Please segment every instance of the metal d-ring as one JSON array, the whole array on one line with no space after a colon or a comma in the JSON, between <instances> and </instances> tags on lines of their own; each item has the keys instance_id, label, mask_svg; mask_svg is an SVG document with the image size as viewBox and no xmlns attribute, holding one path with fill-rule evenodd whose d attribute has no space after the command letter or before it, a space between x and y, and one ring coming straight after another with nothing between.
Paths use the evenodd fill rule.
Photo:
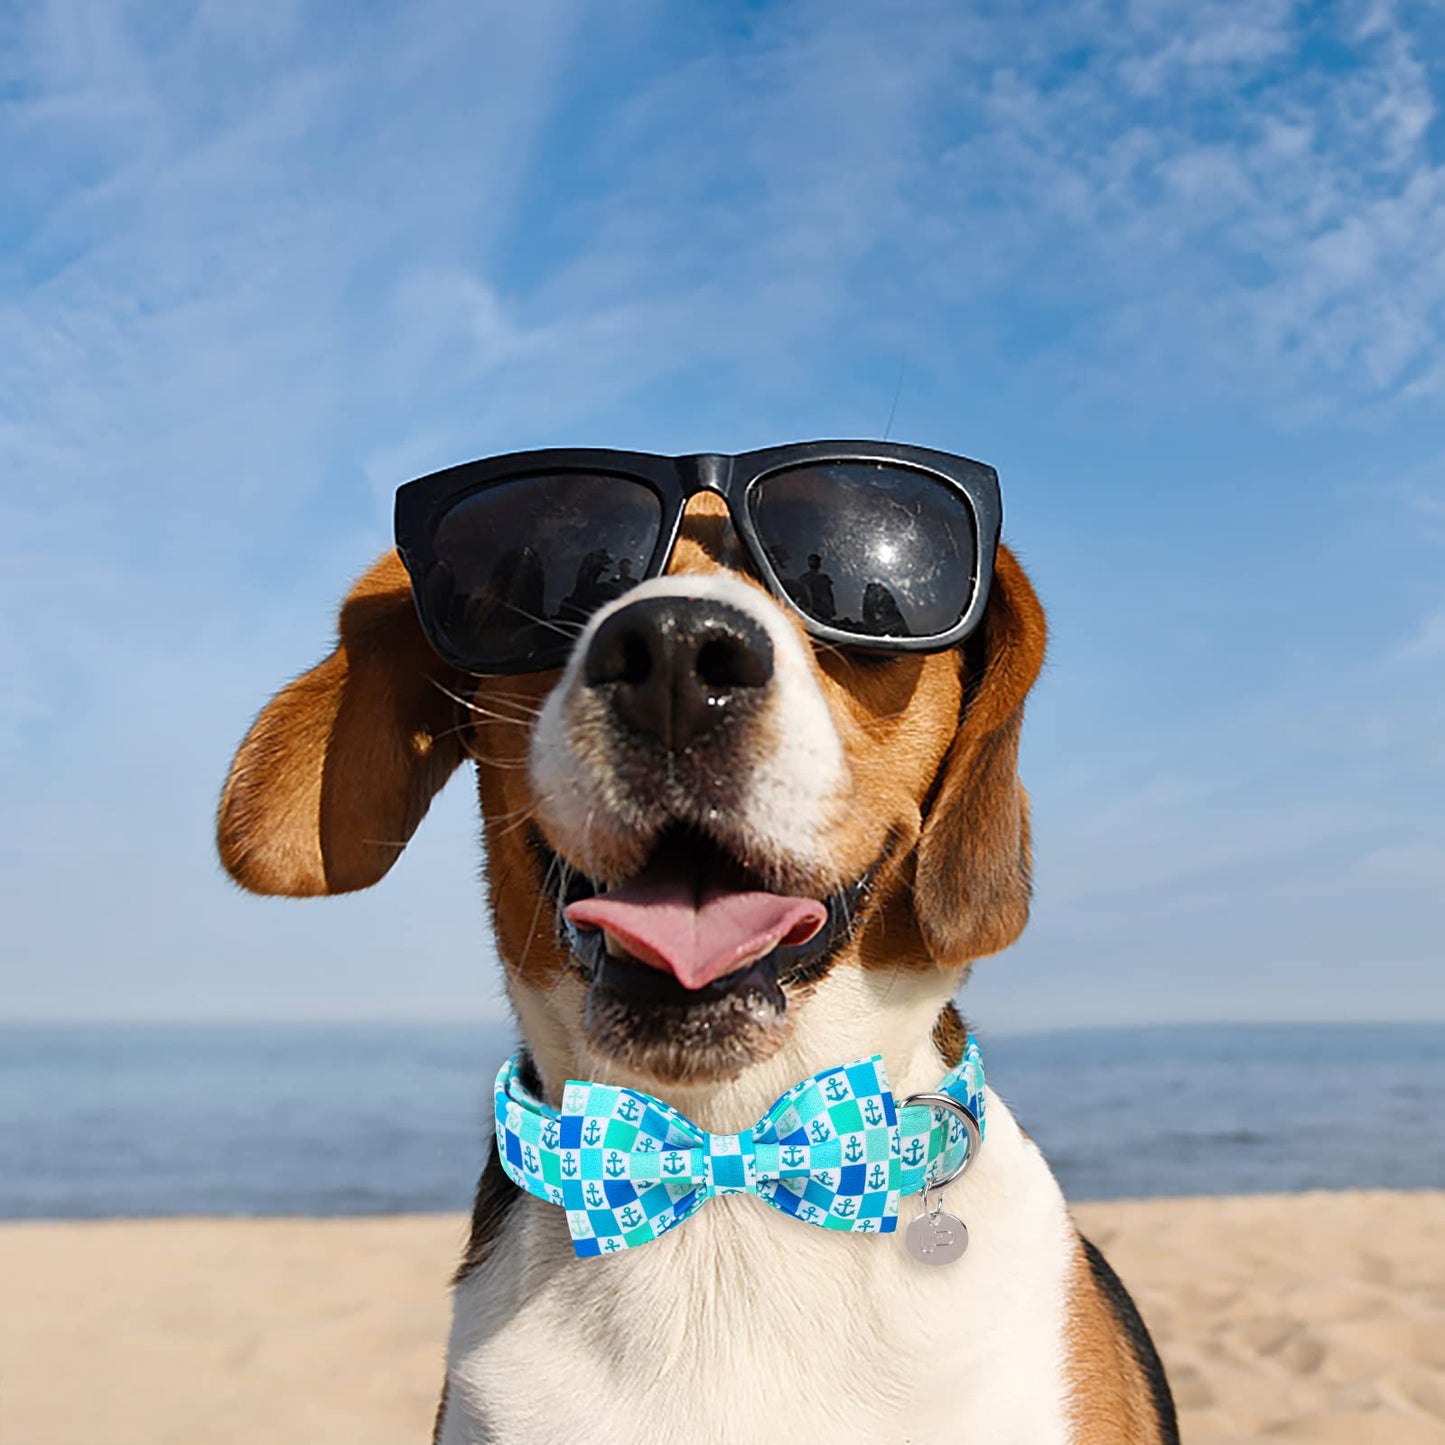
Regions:
<instances>
[{"instance_id":1,"label":"metal d-ring","mask_svg":"<svg viewBox=\"0 0 1445 1445\"><path fill-rule=\"evenodd\" d=\"M898 1106L900 1110L914 1104L923 1104L933 1108L944 1108L962 1123L969 1136L969 1144L966 1154L959 1164L944 1178L935 1180L925 1180L925 1193L941 1189L958 1179L971 1166L981 1149L982 1137L980 1126L972 1111L948 1094L937 1092L926 1092L910 1095Z\"/></svg>"}]
</instances>

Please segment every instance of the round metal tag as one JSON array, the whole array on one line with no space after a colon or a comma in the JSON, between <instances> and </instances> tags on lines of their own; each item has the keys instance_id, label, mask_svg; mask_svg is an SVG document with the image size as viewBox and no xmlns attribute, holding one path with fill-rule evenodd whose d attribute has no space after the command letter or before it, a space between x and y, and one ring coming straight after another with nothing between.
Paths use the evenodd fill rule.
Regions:
<instances>
[{"instance_id":1,"label":"round metal tag","mask_svg":"<svg viewBox=\"0 0 1445 1445\"><path fill-rule=\"evenodd\" d=\"M922 1263L936 1265L952 1263L962 1256L968 1246L968 1230L961 1220L941 1209L921 1214L910 1223L905 1232L905 1244L911 1256Z\"/></svg>"}]
</instances>

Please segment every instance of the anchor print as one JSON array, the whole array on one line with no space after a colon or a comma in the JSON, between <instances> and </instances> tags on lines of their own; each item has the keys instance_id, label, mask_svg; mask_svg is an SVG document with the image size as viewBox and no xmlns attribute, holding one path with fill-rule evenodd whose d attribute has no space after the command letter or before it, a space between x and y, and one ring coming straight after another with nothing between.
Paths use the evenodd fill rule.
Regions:
<instances>
[{"instance_id":1,"label":"anchor print","mask_svg":"<svg viewBox=\"0 0 1445 1445\"><path fill-rule=\"evenodd\" d=\"M620 1247L619 1242L614 1238L609 1238L605 1246L609 1253L617 1251Z\"/></svg>"},{"instance_id":2,"label":"anchor print","mask_svg":"<svg viewBox=\"0 0 1445 1445\"><path fill-rule=\"evenodd\" d=\"M621 1154L616 1151L611 1151L608 1155L603 1171L611 1178L617 1178L626 1173L626 1166Z\"/></svg>"},{"instance_id":3,"label":"anchor print","mask_svg":"<svg viewBox=\"0 0 1445 1445\"><path fill-rule=\"evenodd\" d=\"M855 1213L856 1205L852 1199L846 1197L836 1201L833 1207L834 1212L841 1217L850 1217Z\"/></svg>"},{"instance_id":4,"label":"anchor print","mask_svg":"<svg viewBox=\"0 0 1445 1445\"><path fill-rule=\"evenodd\" d=\"M682 1173L685 1166L682 1156L675 1152L670 1152L665 1157L663 1164L663 1171L670 1175L676 1175Z\"/></svg>"},{"instance_id":5,"label":"anchor print","mask_svg":"<svg viewBox=\"0 0 1445 1445\"><path fill-rule=\"evenodd\" d=\"M619 1217L626 1228L634 1228L642 1222L642 1213L633 1205L629 1204Z\"/></svg>"},{"instance_id":6,"label":"anchor print","mask_svg":"<svg viewBox=\"0 0 1445 1445\"><path fill-rule=\"evenodd\" d=\"M834 1186L834 1180L830 1171L822 1171L816 1174L816 1181L823 1187L831 1190Z\"/></svg>"},{"instance_id":7,"label":"anchor print","mask_svg":"<svg viewBox=\"0 0 1445 1445\"><path fill-rule=\"evenodd\" d=\"M618 1116L628 1122L633 1122L640 1114L640 1104L630 1096L624 1096L617 1108Z\"/></svg>"},{"instance_id":8,"label":"anchor print","mask_svg":"<svg viewBox=\"0 0 1445 1445\"><path fill-rule=\"evenodd\" d=\"M874 1190L881 1189L885 1183L886 1175L885 1171L880 1164L875 1164L871 1170L868 1179L869 1187Z\"/></svg>"},{"instance_id":9,"label":"anchor print","mask_svg":"<svg viewBox=\"0 0 1445 1445\"><path fill-rule=\"evenodd\" d=\"M536 1155L530 1146L524 1146L523 1153L523 1160L524 1168L529 1172L535 1173L538 1169L538 1160Z\"/></svg>"},{"instance_id":10,"label":"anchor print","mask_svg":"<svg viewBox=\"0 0 1445 1445\"><path fill-rule=\"evenodd\" d=\"M634 1147L640 1152L653 1152L658 1146L652 1137L647 1135L642 1135Z\"/></svg>"},{"instance_id":11,"label":"anchor print","mask_svg":"<svg viewBox=\"0 0 1445 1445\"><path fill-rule=\"evenodd\" d=\"M575 1152L568 1151L563 1153L560 1169L563 1174L569 1178L576 1175L579 1168Z\"/></svg>"},{"instance_id":12,"label":"anchor print","mask_svg":"<svg viewBox=\"0 0 1445 1445\"><path fill-rule=\"evenodd\" d=\"M583 1135L583 1142L589 1145L596 1145L601 1137L601 1127L595 1118L589 1120Z\"/></svg>"},{"instance_id":13,"label":"anchor print","mask_svg":"<svg viewBox=\"0 0 1445 1445\"><path fill-rule=\"evenodd\" d=\"M829 1100L834 1103L839 1102L847 1096L847 1089L837 1075L831 1075L825 1086L825 1092Z\"/></svg>"},{"instance_id":14,"label":"anchor print","mask_svg":"<svg viewBox=\"0 0 1445 1445\"><path fill-rule=\"evenodd\" d=\"M549 1186L548 1192L551 1202L557 1205L563 1204L564 1200L562 1191L557 1186Z\"/></svg>"},{"instance_id":15,"label":"anchor print","mask_svg":"<svg viewBox=\"0 0 1445 1445\"><path fill-rule=\"evenodd\" d=\"M595 1182L587 1184L586 1197L589 1207L598 1208L604 1203L604 1196Z\"/></svg>"},{"instance_id":16,"label":"anchor print","mask_svg":"<svg viewBox=\"0 0 1445 1445\"><path fill-rule=\"evenodd\" d=\"M560 1140L560 1133L557 1123L551 1119L544 1124L543 1137L543 1143L548 1149L557 1147Z\"/></svg>"},{"instance_id":17,"label":"anchor print","mask_svg":"<svg viewBox=\"0 0 1445 1445\"><path fill-rule=\"evenodd\" d=\"M865 1104L864 1115L868 1124L876 1126L882 1122L884 1116L876 1100L869 1098Z\"/></svg>"},{"instance_id":18,"label":"anchor print","mask_svg":"<svg viewBox=\"0 0 1445 1445\"><path fill-rule=\"evenodd\" d=\"M903 1157L905 1163L911 1167L915 1167L923 1161L925 1150L920 1140L915 1136L911 1141L907 1152Z\"/></svg>"},{"instance_id":19,"label":"anchor print","mask_svg":"<svg viewBox=\"0 0 1445 1445\"><path fill-rule=\"evenodd\" d=\"M826 1141L830 1136L829 1126L825 1120L819 1118L814 1120L811 1129L811 1137L813 1142L818 1143Z\"/></svg>"},{"instance_id":20,"label":"anchor print","mask_svg":"<svg viewBox=\"0 0 1445 1445\"><path fill-rule=\"evenodd\" d=\"M844 1151L844 1156L849 1163L855 1163L863 1157L864 1151L863 1147L857 1136L850 1136Z\"/></svg>"},{"instance_id":21,"label":"anchor print","mask_svg":"<svg viewBox=\"0 0 1445 1445\"><path fill-rule=\"evenodd\" d=\"M857 1229L862 1232L871 1232L874 1226L872 1220L864 1218L858 1222Z\"/></svg>"},{"instance_id":22,"label":"anchor print","mask_svg":"<svg viewBox=\"0 0 1445 1445\"><path fill-rule=\"evenodd\" d=\"M805 1204L799 1212L804 1219L810 1222L814 1221L819 1217L819 1212L815 1206L811 1204Z\"/></svg>"},{"instance_id":23,"label":"anchor print","mask_svg":"<svg viewBox=\"0 0 1445 1445\"><path fill-rule=\"evenodd\" d=\"M804 1152L801 1147L794 1145L789 1145L782 1148L782 1163L789 1168L795 1168L802 1164L804 1157Z\"/></svg>"}]
</instances>

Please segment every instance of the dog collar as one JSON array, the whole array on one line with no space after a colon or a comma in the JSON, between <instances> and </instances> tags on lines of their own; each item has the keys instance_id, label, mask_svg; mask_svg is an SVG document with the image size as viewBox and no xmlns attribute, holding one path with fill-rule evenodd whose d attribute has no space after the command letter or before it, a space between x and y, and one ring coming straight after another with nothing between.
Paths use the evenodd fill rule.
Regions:
<instances>
[{"instance_id":1,"label":"dog collar","mask_svg":"<svg viewBox=\"0 0 1445 1445\"><path fill-rule=\"evenodd\" d=\"M896 1104L880 1054L820 1072L789 1088L752 1128L737 1134L709 1134L663 1101L629 1088L568 1080L560 1112L545 1105L522 1083L520 1051L501 1067L495 1085L496 1142L502 1167L518 1187L563 1209L578 1257L611 1254L653 1240L681 1223L717 1193L749 1193L802 1222L843 1232L888 1233L896 1230L900 1197L923 1192L963 1171L981 1147L985 1120L983 1065L976 1041L969 1035L960 1063L947 1074L936 1092Z\"/></svg>"}]
</instances>

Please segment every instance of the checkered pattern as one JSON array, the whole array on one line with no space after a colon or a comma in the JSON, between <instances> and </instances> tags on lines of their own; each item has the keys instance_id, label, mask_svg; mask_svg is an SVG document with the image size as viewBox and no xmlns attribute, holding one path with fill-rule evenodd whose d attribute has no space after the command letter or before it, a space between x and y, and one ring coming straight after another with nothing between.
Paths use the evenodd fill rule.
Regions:
<instances>
[{"instance_id":1,"label":"checkered pattern","mask_svg":"<svg viewBox=\"0 0 1445 1445\"><path fill-rule=\"evenodd\" d=\"M927 1106L911 1106L899 1116L880 1056L823 1071L791 1087L753 1128L736 1135L710 1134L658 1099L630 1089L568 1080L559 1113L548 1108L525 1089L518 1054L503 1065L496 1082L497 1147L504 1169L519 1187L564 1209L576 1252L581 1258L613 1253L658 1238L694 1213L712 1194L754 1193L781 1212L817 1226L843 1231L887 1233L896 1229L900 1195L919 1190L930 1163L941 1160L936 1176L957 1163L968 1137L956 1120L942 1121ZM971 1038L963 1061L940 1086L982 1117L983 1075L976 1045Z\"/></svg>"},{"instance_id":2,"label":"checkered pattern","mask_svg":"<svg viewBox=\"0 0 1445 1445\"><path fill-rule=\"evenodd\" d=\"M921 1192L926 1179L944 1178L962 1163L968 1149L968 1134L963 1124L951 1113L918 1103L899 1110L901 1174L901 1191L905 1196ZM946 1075L938 1090L957 1100L978 1121L981 1139L986 1129L985 1094L985 1075L978 1045L970 1034L960 1063Z\"/></svg>"}]
</instances>

